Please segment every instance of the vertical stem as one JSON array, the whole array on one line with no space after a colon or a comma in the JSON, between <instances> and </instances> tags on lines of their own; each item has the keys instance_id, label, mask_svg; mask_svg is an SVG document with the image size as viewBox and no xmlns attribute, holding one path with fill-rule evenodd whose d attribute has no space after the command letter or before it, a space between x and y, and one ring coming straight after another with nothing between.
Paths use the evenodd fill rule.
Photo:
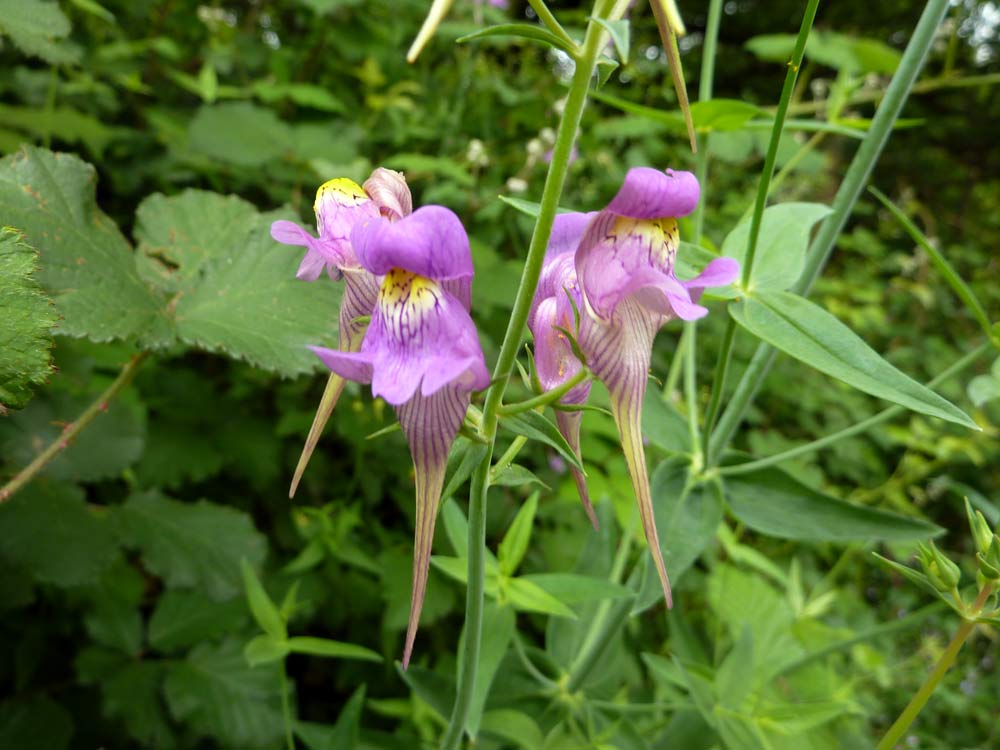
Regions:
<instances>
[{"instance_id":1,"label":"vertical stem","mask_svg":"<svg viewBox=\"0 0 1000 750\"><path fill-rule=\"evenodd\" d=\"M775 165L780 140L791 99L794 92L807 41L814 22L819 0L809 0L804 13L780 97L758 187L750 228L747 250L743 265L741 283L743 288L749 290L752 270L757 248L763 214ZM709 435L718 413L729 367L735 335L735 321L730 317L716 366L709 409L706 415L704 454L710 464L714 458L709 445Z\"/></svg>"},{"instance_id":2,"label":"vertical stem","mask_svg":"<svg viewBox=\"0 0 1000 750\"><path fill-rule=\"evenodd\" d=\"M704 42L699 84L698 101L703 102L712 99L714 81L714 70L718 36L722 10L722 0L711 0L709 7ZM699 244L703 235L704 217L704 210L706 198L706 182L708 167L708 155L709 133L700 138L700 147L697 154L695 174L701 189L701 195L692 217L693 223L692 244Z\"/></svg>"},{"instance_id":3,"label":"vertical stem","mask_svg":"<svg viewBox=\"0 0 1000 750\"><path fill-rule=\"evenodd\" d=\"M801 278L794 291L806 296L821 272L868 179L881 152L891 135L894 124L922 68L930 49L937 29L948 9L948 0L928 0L897 70L874 117L870 128L848 168L833 203L833 213L823 222L806 255L806 265ZM728 444L742 420L773 360L774 350L768 344L759 345L711 436L710 447L713 455L718 455Z\"/></svg>"},{"instance_id":4,"label":"vertical stem","mask_svg":"<svg viewBox=\"0 0 1000 750\"><path fill-rule=\"evenodd\" d=\"M552 159L543 190L539 215L531 239L520 284L493 374L493 383L487 392L483 410L481 433L488 444L488 449L473 474L469 500L468 575L465 630L466 634L458 679L456 699L449 725L441 745L442 750L455 750L460 745L475 685L481 639L484 589L486 508L490 466L504 391L511 375L532 300L538 281L569 164L571 152L586 103L590 83L604 37L603 29L591 20L588 25L582 50L577 60L554 146Z\"/></svg>"},{"instance_id":5,"label":"vertical stem","mask_svg":"<svg viewBox=\"0 0 1000 750\"><path fill-rule=\"evenodd\" d=\"M686 331L688 342L685 352L685 390L692 460L693 470L698 471L702 464L702 455L700 450L701 440L698 418L698 411L696 377L696 335L697 329L695 323L689 323Z\"/></svg>"},{"instance_id":6,"label":"vertical stem","mask_svg":"<svg viewBox=\"0 0 1000 750\"><path fill-rule=\"evenodd\" d=\"M292 726L292 720L285 660L282 658L280 666L280 683L283 723L284 725L286 745L287 750L295 750L295 744Z\"/></svg>"},{"instance_id":7,"label":"vertical stem","mask_svg":"<svg viewBox=\"0 0 1000 750\"><path fill-rule=\"evenodd\" d=\"M61 434L0 490L0 503L8 499L30 481L60 452L65 449L82 430L102 412L106 411L111 400L130 382L141 365L149 356L149 352L143 352L132 357L109 387L97 397L75 421L66 426Z\"/></svg>"},{"instance_id":8,"label":"vertical stem","mask_svg":"<svg viewBox=\"0 0 1000 750\"><path fill-rule=\"evenodd\" d=\"M891 750L916 718L944 676L953 664L960 649L973 631L975 624L974 617L979 614L994 589L994 584L987 584L980 592L970 611L956 632L932 671L903 711L878 744L876 750Z\"/></svg>"}]
</instances>

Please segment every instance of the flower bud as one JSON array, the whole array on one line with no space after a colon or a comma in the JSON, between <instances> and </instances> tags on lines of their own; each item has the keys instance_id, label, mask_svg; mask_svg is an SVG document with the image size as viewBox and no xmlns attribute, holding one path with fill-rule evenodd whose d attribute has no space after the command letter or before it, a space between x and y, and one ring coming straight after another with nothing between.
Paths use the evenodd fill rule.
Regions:
<instances>
[{"instance_id":1,"label":"flower bud","mask_svg":"<svg viewBox=\"0 0 1000 750\"><path fill-rule=\"evenodd\" d=\"M925 573L933 586L943 593L951 592L957 585L961 576L961 572L958 566L940 551L932 541L927 545L920 544L919 558Z\"/></svg>"},{"instance_id":2,"label":"flower bud","mask_svg":"<svg viewBox=\"0 0 1000 750\"><path fill-rule=\"evenodd\" d=\"M989 547L984 551L980 551L977 555L980 571L987 579L994 580L1000 579L1000 536L993 535Z\"/></svg>"},{"instance_id":3,"label":"flower bud","mask_svg":"<svg viewBox=\"0 0 1000 750\"><path fill-rule=\"evenodd\" d=\"M973 510L968 500L966 498L966 509L970 527L976 543L976 548L979 553L986 554L990 547L993 540L994 535L988 523L981 512Z\"/></svg>"}]
</instances>

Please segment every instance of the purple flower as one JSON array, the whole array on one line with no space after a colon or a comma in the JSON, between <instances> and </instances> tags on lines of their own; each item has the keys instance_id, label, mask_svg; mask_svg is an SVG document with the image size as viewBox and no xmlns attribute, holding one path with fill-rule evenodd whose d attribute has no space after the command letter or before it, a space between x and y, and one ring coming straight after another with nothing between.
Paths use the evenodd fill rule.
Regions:
<instances>
[{"instance_id":1,"label":"purple flower","mask_svg":"<svg viewBox=\"0 0 1000 750\"><path fill-rule=\"evenodd\" d=\"M397 221L412 212L411 196L403 175L392 170L377 168L362 186L347 178L338 178L327 181L318 189L314 205L319 237L314 237L302 227L290 221L277 221L272 224L271 234L274 239L285 244L307 247L306 253L298 269L297 278L310 281L318 279L324 269L331 278L344 281L345 285L339 316L339 347L352 351L359 350L367 324L366 320L374 308L378 289L378 280L359 263L351 241L351 231L359 223L381 216ZM342 393L345 383L342 377L331 374L304 447L290 487L289 497L294 496L296 489L326 423Z\"/></svg>"},{"instance_id":2,"label":"purple flower","mask_svg":"<svg viewBox=\"0 0 1000 750\"><path fill-rule=\"evenodd\" d=\"M355 226L350 237L359 265L373 276L383 276L370 322L359 351L338 351L317 347L311 348L335 374L362 383L371 383L372 393L395 406L415 467L416 499L415 546L411 608L403 660L404 669L409 662L424 597L434 528L449 449L463 421L473 391L488 386L489 376L474 324L469 314L473 269L468 238L457 215L442 206L427 206L394 223L383 217L373 217Z\"/></svg>"},{"instance_id":3,"label":"purple flower","mask_svg":"<svg viewBox=\"0 0 1000 750\"><path fill-rule=\"evenodd\" d=\"M708 312L696 302L705 288L727 284L736 279L739 265L729 258L714 259L695 280L681 281L673 274L679 236L677 218L689 214L697 203L700 188L692 173L636 168L629 171L619 192L602 212L587 214L557 215L528 323L535 341L535 360L541 386L550 391L575 375L581 366L561 328L573 331L573 302L581 313L577 341L593 374L607 386L645 533L668 605L672 604L669 584L656 529L641 432L641 411L655 333L672 318L695 320ZM559 429L579 456L579 412L556 412ZM583 404L589 393L589 382L572 388L559 402L563 404ZM592 523L596 523L583 476L574 472L579 493Z\"/></svg>"},{"instance_id":4,"label":"purple flower","mask_svg":"<svg viewBox=\"0 0 1000 750\"><path fill-rule=\"evenodd\" d=\"M583 302L574 262L574 254L581 235L594 214L569 213L556 216L542 271L529 314L528 325L535 342L535 363L540 383L545 391L551 390L565 383L578 373L582 365L573 353L566 335L559 328L571 331L575 328L574 304L578 310L582 309ZM558 428L576 454L580 457L580 427L583 412L556 410L556 420ZM599 526L592 506L583 473L574 467L572 474L586 513L594 528ZM585 403L589 395L591 386L587 380L575 386L560 399L559 403L565 405L579 405Z\"/></svg>"},{"instance_id":5,"label":"purple flower","mask_svg":"<svg viewBox=\"0 0 1000 750\"><path fill-rule=\"evenodd\" d=\"M674 317L692 321L706 315L708 310L696 303L705 288L727 284L738 278L738 262L728 258L714 259L696 279L680 282L674 274L674 264L679 242L678 218L689 214L697 203L700 191L696 178L689 172L640 167L631 169L615 198L588 223L575 254L576 271L584 302L578 342L594 375L607 386L645 533L668 605L672 605L671 593L657 533L641 435L641 408L645 392L653 340L659 328Z\"/></svg>"}]
</instances>

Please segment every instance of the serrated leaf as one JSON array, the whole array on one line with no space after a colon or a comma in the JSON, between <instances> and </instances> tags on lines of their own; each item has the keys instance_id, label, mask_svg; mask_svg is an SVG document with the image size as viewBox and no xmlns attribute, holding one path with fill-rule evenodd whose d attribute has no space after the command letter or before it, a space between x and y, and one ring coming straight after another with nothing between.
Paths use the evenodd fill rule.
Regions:
<instances>
[{"instance_id":1,"label":"serrated leaf","mask_svg":"<svg viewBox=\"0 0 1000 750\"><path fill-rule=\"evenodd\" d=\"M161 595L148 622L147 635L150 646L161 652L171 652L178 649L192 646L238 629L247 618L245 604L240 598L224 602L217 602L196 591L168 590Z\"/></svg>"},{"instance_id":2,"label":"serrated leaf","mask_svg":"<svg viewBox=\"0 0 1000 750\"><path fill-rule=\"evenodd\" d=\"M539 413L534 411L528 411L513 415L501 417L500 424L507 429L515 433L544 443L555 449L569 465L584 471L580 460L559 431L555 424Z\"/></svg>"},{"instance_id":3,"label":"serrated leaf","mask_svg":"<svg viewBox=\"0 0 1000 750\"><path fill-rule=\"evenodd\" d=\"M900 371L881 357L851 330L832 315L813 303L797 295L782 291L758 290L729 307L730 314L738 324L754 335L799 360L866 393L891 401L918 412L976 429L977 425L957 407Z\"/></svg>"},{"instance_id":4,"label":"serrated leaf","mask_svg":"<svg viewBox=\"0 0 1000 750\"><path fill-rule=\"evenodd\" d=\"M319 361L306 347L311 344L337 346L335 327L343 285L331 283L300 281L294 277L300 258L298 253L273 241L269 235L270 216L261 216L253 223L247 240L241 243L239 231L228 242L221 236L219 244L211 248L211 259L203 261L200 281L178 298L175 312L177 331L181 341L211 351L219 351L262 368L290 376L315 371ZM198 199L221 208L232 205L229 199L210 193L186 193L170 200L182 200L188 205ZM189 248L174 251L191 257Z\"/></svg>"},{"instance_id":5,"label":"serrated leaf","mask_svg":"<svg viewBox=\"0 0 1000 750\"><path fill-rule=\"evenodd\" d=\"M21 234L9 228L0 228L0 320L4 320L0 332L0 414L5 408L22 409L31 398L35 387L45 382L52 370L50 351L53 343L51 331L59 319L52 304L34 278L37 267L38 252L24 242Z\"/></svg>"},{"instance_id":6,"label":"serrated leaf","mask_svg":"<svg viewBox=\"0 0 1000 750\"><path fill-rule=\"evenodd\" d=\"M191 120L188 133L190 149L220 161L243 167L256 167L279 158L291 148L292 134L288 125L278 118L272 110L260 107L248 102L227 102L219 104L203 106Z\"/></svg>"},{"instance_id":7,"label":"serrated leaf","mask_svg":"<svg viewBox=\"0 0 1000 750\"><path fill-rule=\"evenodd\" d=\"M748 526L761 533L782 538L800 540L836 541L889 540L894 541L926 539L944 532L941 528L930 522L840 500L803 485L779 468L765 468L754 472L726 477L724 483L726 500L733 515Z\"/></svg>"},{"instance_id":8,"label":"serrated leaf","mask_svg":"<svg viewBox=\"0 0 1000 750\"><path fill-rule=\"evenodd\" d=\"M813 225L831 213L831 209L823 204L790 202L767 207L762 217L750 283L750 288L762 288L783 290L792 286L800 277L805 261L805 254ZM721 253L739 261L742 269L747 252L752 218L748 217L736 226L723 241Z\"/></svg>"},{"instance_id":9,"label":"serrated leaf","mask_svg":"<svg viewBox=\"0 0 1000 750\"><path fill-rule=\"evenodd\" d=\"M73 485L37 480L0 506L0 558L29 570L37 581L62 586L74 586L94 583L120 554L111 527L105 520L97 518L87 507L82 490Z\"/></svg>"},{"instance_id":10,"label":"serrated leaf","mask_svg":"<svg viewBox=\"0 0 1000 750\"><path fill-rule=\"evenodd\" d=\"M169 587L201 589L213 599L224 600L237 595L243 588L240 561L245 557L251 564L259 565L266 555L267 540L256 530L250 517L244 512L203 500L196 503L186 503L170 499L156 491L132 494L124 504L114 510L114 523L124 543L128 546L141 549L144 567L163 579Z\"/></svg>"},{"instance_id":11,"label":"serrated leaf","mask_svg":"<svg viewBox=\"0 0 1000 750\"><path fill-rule=\"evenodd\" d=\"M11 225L23 232L30 244L38 249L42 261L37 279L50 294L62 318L57 333L99 341L119 339L138 339L144 346L163 346L172 339L165 313L165 300L146 285L136 271L135 260L128 243L111 220L97 208L95 197L95 169L74 156L26 146L22 151L0 159L0 225Z\"/></svg>"},{"instance_id":12,"label":"serrated leaf","mask_svg":"<svg viewBox=\"0 0 1000 750\"><path fill-rule=\"evenodd\" d=\"M56 2L44 2L40 0L0 0L0 33L9 37L19 49L31 56L38 57L50 63L55 64L74 62L78 57L78 51L64 41L71 31L70 21L62 12Z\"/></svg>"},{"instance_id":13,"label":"serrated leaf","mask_svg":"<svg viewBox=\"0 0 1000 750\"><path fill-rule=\"evenodd\" d=\"M297 636L288 639L288 645L291 652L332 658L365 660L379 662L383 661L382 656L373 650L354 644L323 638L304 636Z\"/></svg>"},{"instance_id":14,"label":"serrated leaf","mask_svg":"<svg viewBox=\"0 0 1000 750\"><path fill-rule=\"evenodd\" d=\"M499 544L498 553L499 570L504 575L512 575L520 564L528 547L540 493L534 492L519 510L504 537Z\"/></svg>"},{"instance_id":15,"label":"serrated leaf","mask_svg":"<svg viewBox=\"0 0 1000 750\"><path fill-rule=\"evenodd\" d=\"M197 647L182 661L169 663L164 692L171 713L176 720L186 723L197 735L213 737L220 746L267 750L279 746L283 726L280 707L280 694L277 664L249 667L244 659L240 643L233 638L218 645L203 644Z\"/></svg>"},{"instance_id":16,"label":"serrated leaf","mask_svg":"<svg viewBox=\"0 0 1000 750\"><path fill-rule=\"evenodd\" d=\"M553 48L572 54L574 50L566 41L539 25L522 23L510 23L491 26L458 38L456 42L463 43L486 38L503 37L521 38L542 43Z\"/></svg>"}]
</instances>

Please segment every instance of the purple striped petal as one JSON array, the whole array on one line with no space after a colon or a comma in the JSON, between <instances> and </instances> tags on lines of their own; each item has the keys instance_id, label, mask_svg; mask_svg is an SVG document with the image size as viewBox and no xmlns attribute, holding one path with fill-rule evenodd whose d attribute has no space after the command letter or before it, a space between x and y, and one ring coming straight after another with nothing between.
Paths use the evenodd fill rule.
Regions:
<instances>
[{"instance_id":1,"label":"purple striped petal","mask_svg":"<svg viewBox=\"0 0 1000 750\"><path fill-rule=\"evenodd\" d=\"M653 339L660 325L661 317L649 311L630 297L619 306L612 321L606 322L585 316L581 321L580 345L594 374L605 384L611 397L612 412L622 441L623 451L633 487L646 539L662 584L668 607L672 605L671 592L657 532L641 433L641 410L646 388Z\"/></svg>"},{"instance_id":2,"label":"purple striped petal","mask_svg":"<svg viewBox=\"0 0 1000 750\"><path fill-rule=\"evenodd\" d=\"M378 207L382 216L390 220L398 220L412 213L412 198L403 173L380 167L374 170L363 186L364 191L369 195Z\"/></svg>"},{"instance_id":3,"label":"purple striped petal","mask_svg":"<svg viewBox=\"0 0 1000 750\"><path fill-rule=\"evenodd\" d=\"M606 210L620 216L640 219L673 218L685 216L691 213L697 204L700 194L700 188L696 178L691 172L668 170L662 171L647 167L637 167L629 170L621 188L614 198L608 205Z\"/></svg>"},{"instance_id":4,"label":"purple striped petal","mask_svg":"<svg viewBox=\"0 0 1000 750\"><path fill-rule=\"evenodd\" d=\"M335 259L335 263L338 268L357 267L358 263L350 238L352 229L355 225L379 216L378 208L360 185L347 178L337 178L325 182L317 191L314 207L321 241L326 255Z\"/></svg>"},{"instance_id":5,"label":"purple striped petal","mask_svg":"<svg viewBox=\"0 0 1000 750\"><path fill-rule=\"evenodd\" d=\"M364 352L348 352L329 349L324 347L311 346L307 347L315 353L328 368L345 379L364 384L372 381L374 368L371 354Z\"/></svg>"},{"instance_id":6,"label":"purple striped petal","mask_svg":"<svg viewBox=\"0 0 1000 750\"><path fill-rule=\"evenodd\" d=\"M400 424L409 445L415 471L416 497L415 540L411 605L402 665L406 670L411 657L425 594L437 511L444 480L449 450L462 423L470 400L468 390L446 386L428 397L417 395L396 408Z\"/></svg>"},{"instance_id":7,"label":"purple striped petal","mask_svg":"<svg viewBox=\"0 0 1000 750\"><path fill-rule=\"evenodd\" d=\"M360 263L374 275L383 275L396 268L439 281L472 278L474 272L468 238L458 217L449 209L439 206L426 206L394 223L380 217L357 225L352 232L353 245Z\"/></svg>"},{"instance_id":8,"label":"purple striped petal","mask_svg":"<svg viewBox=\"0 0 1000 750\"><path fill-rule=\"evenodd\" d=\"M589 222L596 216L598 212L583 213L571 212L556 215L547 247L545 257L546 261L561 254L574 252Z\"/></svg>"},{"instance_id":9,"label":"purple striped petal","mask_svg":"<svg viewBox=\"0 0 1000 750\"><path fill-rule=\"evenodd\" d=\"M296 273L296 277L302 280L311 281L318 279L325 267L332 279L338 280L342 277L338 265L340 257L327 249L321 241L310 234L303 228L291 221L281 220L272 223L270 233L273 239L282 244L307 247L307 251Z\"/></svg>"}]
</instances>

